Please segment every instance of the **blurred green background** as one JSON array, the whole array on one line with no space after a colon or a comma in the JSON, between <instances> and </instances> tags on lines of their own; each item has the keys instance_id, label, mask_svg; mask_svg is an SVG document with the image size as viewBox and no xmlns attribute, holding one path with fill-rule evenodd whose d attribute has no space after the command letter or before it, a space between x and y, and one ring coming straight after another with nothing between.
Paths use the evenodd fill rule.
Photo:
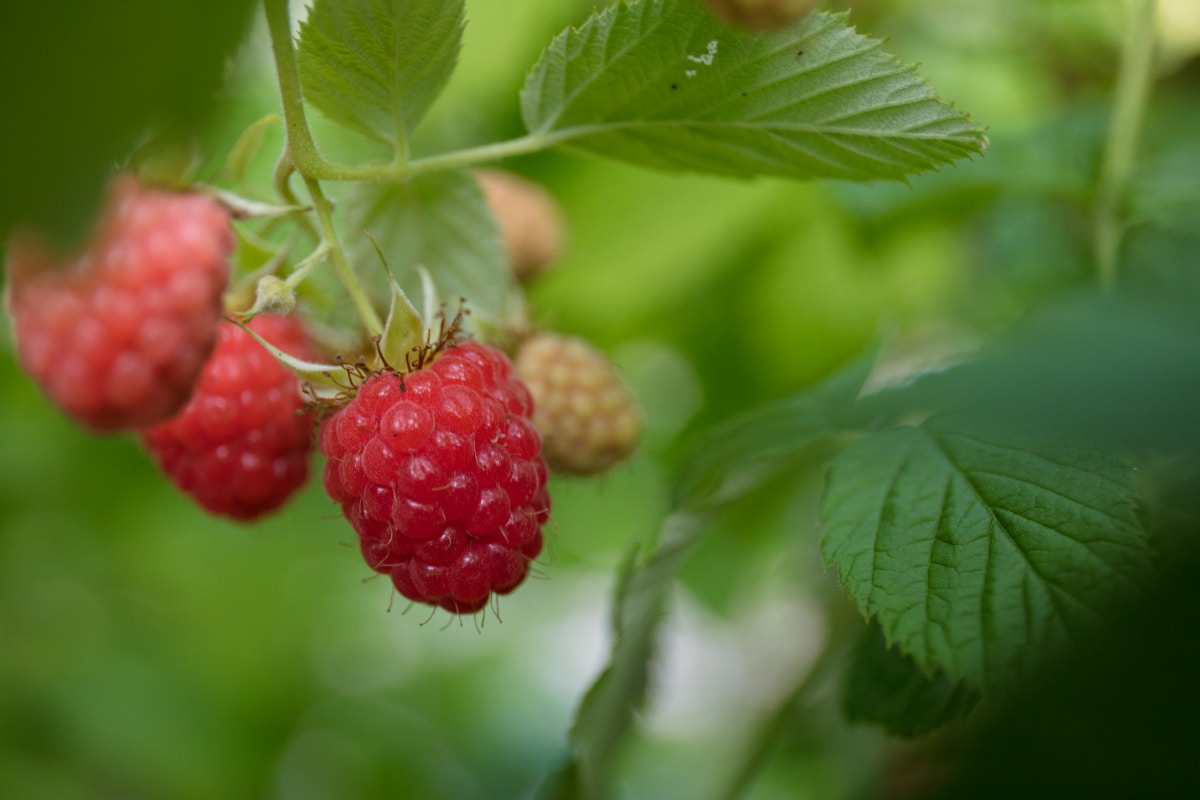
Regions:
<instances>
[{"instance_id":1,"label":"blurred green background","mask_svg":"<svg viewBox=\"0 0 1200 800\"><path fill-rule=\"evenodd\" d=\"M1127 4L1116 0L868 0L844 4L861 31L879 38L990 131L987 156L898 186L740 182L658 173L550 152L504 165L543 182L563 204L570 248L559 268L530 289L539 322L592 340L613 355L646 410L645 445L631 462L599 480L553 480L554 516L539 573L482 625L402 607L360 561L351 531L315 480L286 510L250 528L207 517L163 481L131 437L89 438L50 407L15 366L7 340L0 354L0 798L501 798L530 796L563 756L572 709L608 654L608 601L614 570L632 543L650 537L668 507L670 475L694 435L744 409L800 391L887 333L899 369L971 344L1059 292L1094 282L1087 213ZM626 753L618 783L623 798L700 797L722 780L753 729L821 649L828 613L846 609L816 549L818 479L778 481L729 510L684 571L656 667L652 700ZM554 33L592 11L584 0L470 0L460 70L419 134L418 152L437 152L520 135L517 95L525 71ZM1200 8L1191 0L1163 1L1162 89L1148 136L1149 228L1135 243L1165 261L1193 254L1200 217L1186 190L1200 175L1193 110L1200 83ZM750 796L756 798L904 797L907 776L891 768L913 747L841 721L831 696L791 727ZM226 59L200 58L186 87L224 86L195 100L209 110L204 155L219 164L243 128L278 107L261 20L251 17L243 45ZM53 183L65 206L86 208L95 195L89 172L55 167L68 145L55 138L33 143L5 135L8 156L46 167L27 180ZM63 78L103 70L65 27L49 24L34 33L62 40L52 54ZM79 86L51 79L13 99L14 115L78 103ZM6 85L43 68L33 47L26 63L1 62ZM105 124L101 143L78 158L104 153L127 124ZM150 39L180 23L168 14L137 30ZM4 223L25 213L19 185L10 188ZM246 10L230 3L233 29ZM317 120L319 142L336 135Z\"/></svg>"}]
</instances>

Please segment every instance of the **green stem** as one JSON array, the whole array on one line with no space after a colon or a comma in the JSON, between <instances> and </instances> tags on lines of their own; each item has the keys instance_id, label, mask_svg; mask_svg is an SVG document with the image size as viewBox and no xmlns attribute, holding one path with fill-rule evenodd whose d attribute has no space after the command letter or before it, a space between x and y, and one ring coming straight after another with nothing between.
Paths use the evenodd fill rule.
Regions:
<instances>
[{"instance_id":1,"label":"green stem","mask_svg":"<svg viewBox=\"0 0 1200 800\"><path fill-rule=\"evenodd\" d=\"M308 256L296 264L292 272L285 281L288 288L294 290L303 282L316 266L329 255L330 249L327 242L322 241L320 245Z\"/></svg>"},{"instance_id":2,"label":"green stem","mask_svg":"<svg viewBox=\"0 0 1200 800\"><path fill-rule=\"evenodd\" d=\"M300 77L293 45L288 5L288 0L263 0L281 94L288 150L295 168L306 176L320 177L320 173L327 165L318 152L307 122L303 102Z\"/></svg>"},{"instance_id":3,"label":"green stem","mask_svg":"<svg viewBox=\"0 0 1200 800\"><path fill-rule=\"evenodd\" d=\"M338 238L332 215L332 205L324 193L318 180L305 175L304 180L311 197L321 231L322 240L327 247L330 260L339 279L350 296L363 323L371 335L382 335L384 326L379 316L350 267Z\"/></svg>"},{"instance_id":4,"label":"green stem","mask_svg":"<svg viewBox=\"0 0 1200 800\"><path fill-rule=\"evenodd\" d=\"M531 134L519 138L477 147L416 159L406 164L405 177L434 171L470 167L511 157L540 151L557 143L558 139L540 134Z\"/></svg>"},{"instance_id":5,"label":"green stem","mask_svg":"<svg viewBox=\"0 0 1200 800\"><path fill-rule=\"evenodd\" d=\"M322 160L310 161L303 165L294 157L295 169L307 177L337 181L381 181L394 182L407 180L417 175L445 170L472 167L512 157L541 151L570 136L550 136L531 134L511 140L430 156L409 161L396 161L386 164L355 166L333 164Z\"/></svg>"},{"instance_id":6,"label":"green stem","mask_svg":"<svg viewBox=\"0 0 1200 800\"><path fill-rule=\"evenodd\" d=\"M278 195L286 204L299 206L303 205L299 200L291 187L290 178L294 171L289 152L286 145L274 170L274 186ZM300 224L315 241L320 242L321 238L320 233L308 214L296 218Z\"/></svg>"},{"instance_id":7,"label":"green stem","mask_svg":"<svg viewBox=\"0 0 1200 800\"><path fill-rule=\"evenodd\" d=\"M1101 165L1095 213L1095 228L1098 275L1101 286L1108 292L1116 285L1121 239L1125 230L1124 209L1125 195L1133 173L1148 99L1152 87L1155 37L1156 0L1138 0L1133 10L1133 15L1122 50L1106 144Z\"/></svg>"}]
</instances>

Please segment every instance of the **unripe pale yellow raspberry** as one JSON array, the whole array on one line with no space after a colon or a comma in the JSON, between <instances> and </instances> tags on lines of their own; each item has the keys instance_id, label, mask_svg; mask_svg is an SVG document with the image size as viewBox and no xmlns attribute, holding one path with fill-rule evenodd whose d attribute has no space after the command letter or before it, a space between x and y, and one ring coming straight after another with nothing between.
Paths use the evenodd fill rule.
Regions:
<instances>
[{"instance_id":1,"label":"unripe pale yellow raspberry","mask_svg":"<svg viewBox=\"0 0 1200 800\"><path fill-rule=\"evenodd\" d=\"M478 170L476 175L487 202L497 221L512 271L518 279L525 280L543 272L555 265L564 248L564 225L561 212L556 202L543 187L516 174L497 170Z\"/></svg>"},{"instance_id":2,"label":"unripe pale yellow raspberry","mask_svg":"<svg viewBox=\"0 0 1200 800\"><path fill-rule=\"evenodd\" d=\"M767 31L777 29L802 18L812 11L815 5L815 0L705 0L707 6L713 14L726 21L752 30Z\"/></svg>"},{"instance_id":3,"label":"unripe pale yellow raspberry","mask_svg":"<svg viewBox=\"0 0 1200 800\"><path fill-rule=\"evenodd\" d=\"M612 363L604 354L581 338L541 331L521 343L515 358L515 374L529 388L534 400L533 422L543 437L543 453L552 471L576 475L591 475L605 471L631 454L640 439L643 420L634 399Z\"/></svg>"}]
</instances>

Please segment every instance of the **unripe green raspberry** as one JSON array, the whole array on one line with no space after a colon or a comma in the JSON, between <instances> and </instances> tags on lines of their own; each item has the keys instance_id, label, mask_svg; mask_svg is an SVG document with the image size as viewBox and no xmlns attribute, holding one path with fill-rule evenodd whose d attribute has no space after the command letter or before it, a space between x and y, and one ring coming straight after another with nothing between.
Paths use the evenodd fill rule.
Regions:
<instances>
[{"instance_id":1,"label":"unripe green raspberry","mask_svg":"<svg viewBox=\"0 0 1200 800\"><path fill-rule=\"evenodd\" d=\"M800 19L810 13L815 5L815 0L705 0L706 5L714 15L726 21L752 30L763 31L775 30Z\"/></svg>"},{"instance_id":2,"label":"unripe green raspberry","mask_svg":"<svg viewBox=\"0 0 1200 800\"><path fill-rule=\"evenodd\" d=\"M537 184L513 173L496 170L480 170L475 173L485 197L497 221L512 271L519 280L526 280L551 268L561 255L564 243L564 224L557 204L547 191Z\"/></svg>"},{"instance_id":3,"label":"unripe green raspberry","mask_svg":"<svg viewBox=\"0 0 1200 800\"><path fill-rule=\"evenodd\" d=\"M515 359L515 374L527 385L534 399L533 423L543 435L543 454L552 470L575 475L590 475L605 471L631 454L640 439L642 423L641 414L630 392L607 357L583 339L542 331L521 343Z\"/></svg>"}]
</instances>

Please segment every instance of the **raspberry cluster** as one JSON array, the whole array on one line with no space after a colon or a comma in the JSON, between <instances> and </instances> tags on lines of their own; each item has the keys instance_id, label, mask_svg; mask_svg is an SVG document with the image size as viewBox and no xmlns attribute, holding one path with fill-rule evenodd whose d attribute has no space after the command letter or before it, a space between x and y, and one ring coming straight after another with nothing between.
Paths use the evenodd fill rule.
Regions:
<instances>
[{"instance_id":1,"label":"raspberry cluster","mask_svg":"<svg viewBox=\"0 0 1200 800\"><path fill-rule=\"evenodd\" d=\"M471 341L444 350L429 366L403 374L385 370L362 382L352 400L323 421L320 444L327 458L323 484L358 533L363 557L373 570L388 575L403 597L463 614L484 609L492 594L508 594L526 579L530 561L538 556L543 544L541 528L550 514L546 464L541 455L541 438L531 422L532 400L528 391L513 375L511 363L500 351Z\"/></svg>"},{"instance_id":2,"label":"raspberry cluster","mask_svg":"<svg viewBox=\"0 0 1200 800\"><path fill-rule=\"evenodd\" d=\"M298 378L276 360L259 342L237 325L223 321L215 349L200 376L191 399L178 416L142 431L145 446L172 481L208 511L240 520L252 519L280 507L308 478L308 457L312 446L313 416L305 411ZM306 333L297 317L263 314L254 318L248 326L277 348L302 358L314 355Z\"/></svg>"},{"instance_id":3,"label":"raspberry cluster","mask_svg":"<svg viewBox=\"0 0 1200 800\"><path fill-rule=\"evenodd\" d=\"M206 194L170 192L147 187L131 176L119 176L111 184L101 219L85 251L65 265L35 233L15 235L8 247L9 305L20 362L50 399L73 418L96 433L156 423L175 414L189 398L194 381L215 344L222 309L221 296L228 280L228 258L236 245L226 210Z\"/></svg>"}]
</instances>

